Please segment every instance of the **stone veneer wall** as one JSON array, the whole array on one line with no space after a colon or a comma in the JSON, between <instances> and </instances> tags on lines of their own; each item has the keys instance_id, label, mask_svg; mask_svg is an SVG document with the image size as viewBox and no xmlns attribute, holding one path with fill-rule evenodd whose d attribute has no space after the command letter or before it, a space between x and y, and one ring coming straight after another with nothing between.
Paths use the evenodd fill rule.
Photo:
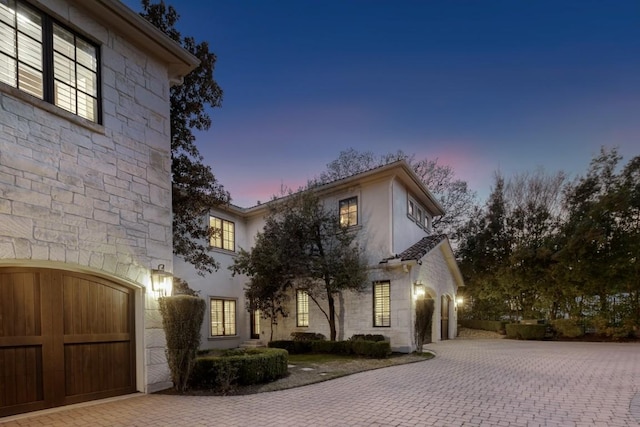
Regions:
<instances>
[{"instance_id":1,"label":"stone veneer wall","mask_svg":"<svg viewBox=\"0 0 640 427\"><path fill-rule=\"evenodd\" d=\"M47 2L50 14L74 29L89 36L101 44L103 125L97 125L0 83L0 265L36 265L79 270L116 278L138 287L136 316L138 340L144 323L144 345L139 344L138 367L139 388L148 391L170 386L168 369L164 353L165 342L156 300L151 292L144 292L149 283L149 269L163 263L172 271L172 253L170 163L169 86L166 67L135 48L120 36L63 1Z\"/></svg>"}]
</instances>

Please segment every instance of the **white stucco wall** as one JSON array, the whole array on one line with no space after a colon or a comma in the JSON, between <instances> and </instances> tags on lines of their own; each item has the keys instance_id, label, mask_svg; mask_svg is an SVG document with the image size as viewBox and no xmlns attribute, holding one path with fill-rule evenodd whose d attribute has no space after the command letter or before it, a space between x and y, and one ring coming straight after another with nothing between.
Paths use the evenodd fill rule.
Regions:
<instances>
[{"instance_id":1,"label":"white stucco wall","mask_svg":"<svg viewBox=\"0 0 640 427\"><path fill-rule=\"evenodd\" d=\"M138 388L148 391L169 386L169 373L164 354L165 342L155 298L145 290L149 283L149 269L163 263L167 271L172 271L169 100L169 85L166 66L152 59L119 35L64 1L46 2L47 11L57 19L101 45L103 125L91 123L52 105L0 83L0 231L0 265L33 265L77 270L114 278L138 288L136 313L138 344L137 348Z\"/></svg>"},{"instance_id":2,"label":"white stucco wall","mask_svg":"<svg viewBox=\"0 0 640 427\"><path fill-rule=\"evenodd\" d=\"M429 235L425 228L420 227L412 218L408 216L408 203L409 193L405 185L395 179L391 184L392 198L393 202L392 231L392 253L399 254L423 238Z\"/></svg>"}]
</instances>

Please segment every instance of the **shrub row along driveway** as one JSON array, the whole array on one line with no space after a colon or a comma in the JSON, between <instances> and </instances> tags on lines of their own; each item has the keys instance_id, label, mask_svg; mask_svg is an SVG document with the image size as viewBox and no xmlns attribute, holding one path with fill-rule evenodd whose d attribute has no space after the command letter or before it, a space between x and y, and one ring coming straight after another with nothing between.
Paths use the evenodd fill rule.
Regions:
<instances>
[{"instance_id":1,"label":"shrub row along driveway","mask_svg":"<svg viewBox=\"0 0 640 427\"><path fill-rule=\"evenodd\" d=\"M460 339L426 346L437 353L437 358L427 361L381 369L295 389L244 396L210 397L193 397L158 395L142 396L12 420L7 425L115 425L129 426L188 425L245 426L249 425L278 426L543 426L640 426L640 344L581 343L569 342L530 342L506 340L464 340Z\"/></svg>"}]
</instances>

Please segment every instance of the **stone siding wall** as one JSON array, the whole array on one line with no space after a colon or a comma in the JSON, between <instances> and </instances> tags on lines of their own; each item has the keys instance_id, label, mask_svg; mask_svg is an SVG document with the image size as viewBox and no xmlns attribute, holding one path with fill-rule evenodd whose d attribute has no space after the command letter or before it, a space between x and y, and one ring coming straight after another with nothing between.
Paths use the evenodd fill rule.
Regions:
<instances>
[{"instance_id":1,"label":"stone siding wall","mask_svg":"<svg viewBox=\"0 0 640 427\"><path fill-rule=\"evenodd\" d=\"M166 67L138 50L125 39L63 1L47 2L48 13L101 45L101 61L103 125L91 123L52 105L32 97L0 82L0 265L10 265L21 262L81 270L119 279L143 289L148 286L150 269L164 263L167 270L172 271L171 196L170 177L169 85ZM138 302L138 308L144 311L144 329L145 390L168 386L169 374L164 355L165 342L157 309L157 301L149 293L137 292L138 299L144 293L144 301Z\"/></svg>"}]
</instances>

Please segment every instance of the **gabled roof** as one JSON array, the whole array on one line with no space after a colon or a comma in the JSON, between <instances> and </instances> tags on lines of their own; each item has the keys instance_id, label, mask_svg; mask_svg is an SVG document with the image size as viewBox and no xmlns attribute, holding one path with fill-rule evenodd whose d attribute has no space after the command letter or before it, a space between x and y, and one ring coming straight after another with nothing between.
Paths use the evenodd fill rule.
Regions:
<instances>
[{"instance_id":1,"label":"gabled roof","mask_svg":"<svg viewBox=\"0 0 640 427\"><path fill-rule=\"evenodd\" d=\"M420 202L424 204L434 216L440 216L446 214L442 206L424 184L405 160L399 160L394 162L390 163L367 170L363 172L312 187L311 190L317 192L322 195L329 194L334 191L349 187L355 184L371 181L387 176L391 179L397 179L407 186ZM232 204L227 205L226 208L236 213L249 215L259 213L267 209L268 205L275 200L271 200L249 208L242 208Z\"/></svg>"},{"instance_id":2,"label":"gabled roof","mask_svg":"<svg viewBox=\"0 0 640 427\"><path fill-rule=\"evenodd\" d=\"M406 263L410 263L422 264L422 259L430 252L439 246L451 273L456 281L459 287L464 287L464 281L458 266L448 238L446 234L440 234L425 237L399 254L383 259L379 264L386 264L398 266Z\"/></svg>"},{"instance_id":3,"label":"gabled roof","mask_svg":"<svg viewBox=\"0 0 640 427\"><path fill-rule=\"evenodd\" d=\"M397 259L401 261L410 261L412 260L417 261L421 259L429 252L442 242L447 239L447 234L440 234L425 237L413 245L408 248L400 254L393 257L386 258L380 262L383 263L393 259Z\"/></svg>"}]
</instances>

